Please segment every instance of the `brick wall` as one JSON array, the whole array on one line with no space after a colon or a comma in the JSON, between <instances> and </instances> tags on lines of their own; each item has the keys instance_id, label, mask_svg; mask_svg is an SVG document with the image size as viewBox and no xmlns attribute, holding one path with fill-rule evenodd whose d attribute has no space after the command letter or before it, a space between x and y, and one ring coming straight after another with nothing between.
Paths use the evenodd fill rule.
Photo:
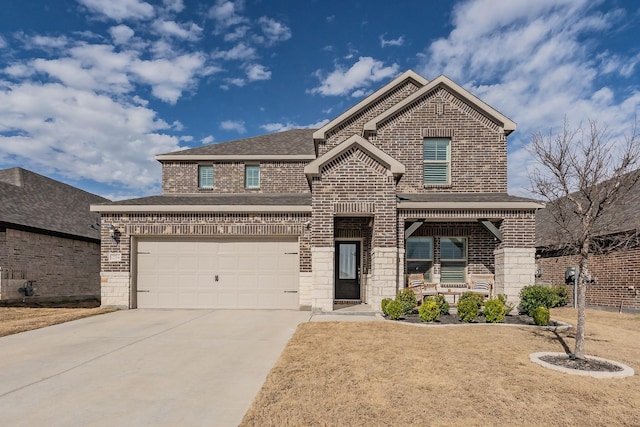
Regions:
<instances>
[{"instance_id":1,"label":"brick wall","mask_svg":"<svg viewBox=\"0 0 640 427\"><path fill-rule=\"evenodd\" d=\"M130 243L130 236L200 236L225 237L238 235L247 236L299 236L300 248L300 272L311 272L310 233L302 224L309 220L309 214L286 213L282 214L274 213L269 214L237 213L205 213L177 214L102 214L102 249L101 264L103 272L129 272L131 264ZM119 234L117 241L112 240L108 235L107 224L114 224ZM109 254L119 254L120 261L109 261Z\"/></svg>"},{"instance_id":2,"label":"brick wall","mask_svg":"<svg viewBox=\"0 0 640 427\"><path fill-rule=\"evenodd\" d=\"M622 303L622 309L640 310L640 247L617 251L607 255L593 255L589 261L589 274L596 279L596 282L587 284L586 304L590 306L610 307L618 309ZM542 269L542 275L537 278L538 283L559 285L565 283L564 277L566 268L570 266L578 266L578 259L574 256L556 256L558 257L538 258L535 263ZM568 284L569 298L569 304L573 303L573 286ZM632 290L628 289L629 285L635 288Z\"/></svg>"},{"instance_id":3,"label":"brick wall","mask_svg":"<svg viewBox=\"0 0 640 427\"><path fill-rule=\"evenodd\" d=\"M310 191L304 172L304 167L309 162L301 161L294 161L290 162L260 162L260 189L245 189L245 162L163 162L162 171L163 194L219 193L309 193ZM213 189L198 189L198 164L207 165L213 165L214 171L214 184ZM246 164L258 164L250 162Z\"/></svg>"},{"instance_id":4,"label":"brick wall","mask_svg":"<svg viewBox=\"0 0 640 427\"><path fill-rule=\"evenodd\" d=\"M0 264L3 268L19 270L26 270L26 280L35 280L34 288L36 296L49 297L68 297L72 296L99 297L100 293L100 245L96 243L46 235L11 229L7 229L0 237L1 251ZM4 236L4 245L1 241Z\"/></svg>"},{"instance_id":5,"label":"brick wall","mask_svg":"<svg viewBox=\"0 0 640 427\"><path fill-rule=\"evenodd\" d=\"M379 126L376 134L369 137L372 143L386 153L405 165L406 171L398 184L398 192L412 193L427 192L507 192L507 147L505 135L495 124L469 107L444 89L440 89L427 95L399 114ZM423 186L423 136L451 138L451 186Z\"/></svg>"}]
</instances>

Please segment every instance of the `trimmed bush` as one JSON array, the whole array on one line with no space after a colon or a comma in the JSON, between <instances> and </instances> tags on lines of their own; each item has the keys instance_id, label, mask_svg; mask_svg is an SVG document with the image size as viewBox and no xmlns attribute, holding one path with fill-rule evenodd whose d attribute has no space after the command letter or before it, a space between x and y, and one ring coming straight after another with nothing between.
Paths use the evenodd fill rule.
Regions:
<instances>
[{"instance_id":1,"label":"trimmed bush","mask_svg":"<svg viewBox=\"0 0 640 427\"><path fill-rule=\"evenodd\" d=\"M440 311L440 315L445 315L449 314L450 307L444 295L433 295L435 296L430 296L425 299L425 303L427 301L434 301L438 306Z\"/></svg>"},{"instance_id":2,"label":"trimmed bush","mask_svg":"<svg viewBox=\"0 0 640 427\"><path fill-rule=\"evenodd\" d=\"M550 314L548 309L545 307L540 306L533 310L531 315L533 318L535 324L541 326L547 326L549 322L550 318Z\"/></svg>"},{"instance_id":3,"label":"trimmed bush","mask_svg":"<svg viewBox=\"0 0 640 427\"><path fill-rule=\"evenodd\" d=\"M525 313L531 316L533 310L539 307L544 307L548 309L566 304L567 298L567 294L566 289L557 286L555 287L551 287L540 285L534 285L530 286L525 286L520 292L521 301L519 307L520 313Z\"/></svg>"},{"instance_id":4,"label":"trimmed bush","mask_svg":"<svg viewBox=\"0 0 640 427\"><path fill-rule=\"evenodd\" d=\"M388 298L384 298L381 302L381 308L382 312L386 317L388 314L386 308L389 302L393 301L392 299Z\"/></svg>"},{"instance_id":5,"label":"trimmed bush","mask_svg":"<svg viewBox=\"0 0 640 427\"><path fill-rule=\"evenodd\" d=\"M480 307L482 302L482 298L477 295L469 293L464 293L461 297L458 303L457 308L457 312L458 316L462 321L467 322L473 322L478 316L480 311Z\"/></svg>"},{"instance_id":6,"label":"trimmed bush","mask_svg":"<svg viewBox=\"0 0 640 427\"><path fill-rule=\"evenodd\" d=\"M418 310L421 321L426 322L434 322L439 318L440 314L440 308L436 302L432 300L427 300L420 306Z\"/></svg>"},{"instance_id":7,"label":"trimmed bush","mask_svg":"<svg viewBox=\"0 0 640 427\"><path fill-rule=\"evenodd\" d=\"M403 314L411 314L417 305L417 301L414 291L408 288L405 288L397 293L396 297L396 301L399 301L402 307Z\"/></svg>"},{"instance_id":8,"label":"trimmed bush","mask_svg":"<svg viewBox=\"0 0 640 427\"><path fill-rule=\"evenodd\" d=\"M396 300L391 300L386 306L387 314L390 320L396 320L400 319L403 314L404 314L402 305L400 301Z\"/></svg>"},{"instance_id":9,"label":"trimmed bush","mask_svg":"<svg viewBox=\"0 0 640 427\"><path fill-rule=\"evenodd\" d=\"M500 298L487 300L484 304L484 308L483 312L485 318L488 323L503 323L506 314L506 310L504 302Z\"/></svg>"},{"instance_id":10,"label":"trimmed bush","mask_svg":"<svg viewBox=\"0 0 640 427\"><path fill-rule=\"evenodd\" d=\"M508 303L507 300L507 296L504 294L498 294L497 297L502 302L505 307L505 316L510 314L513 310L515 307L513 303Z\"/></svg>"}]
</instances>

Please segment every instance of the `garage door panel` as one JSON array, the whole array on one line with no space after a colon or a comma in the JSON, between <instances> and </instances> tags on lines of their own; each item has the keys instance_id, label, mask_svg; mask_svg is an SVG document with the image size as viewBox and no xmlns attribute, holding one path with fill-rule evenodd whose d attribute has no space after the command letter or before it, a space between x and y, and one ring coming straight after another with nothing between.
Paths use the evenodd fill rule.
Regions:
<instances>
[{"instance_id":1,"label":"garage door panel","mask_svg":"<svg viewBox=\"0 0 640 427\"><path fill-rule=\"evenodd\" d=\"M295 238L266 239L248 238L238 240L142 238L138 241L137 267L138 308L298 308L299 300L297 292L299 285L299 244Z\"/></svg>"}]
</instances>

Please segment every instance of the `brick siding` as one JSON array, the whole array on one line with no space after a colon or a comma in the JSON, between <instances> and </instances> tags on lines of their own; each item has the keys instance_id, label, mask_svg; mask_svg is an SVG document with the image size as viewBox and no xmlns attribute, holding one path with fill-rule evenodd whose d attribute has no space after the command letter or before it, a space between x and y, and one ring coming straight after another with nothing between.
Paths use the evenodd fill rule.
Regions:
<instances>
[{"instance_id":1,"label":"brick siding","mask_svg":"<svg viewBox=\"0 0 640 427\"><path fill-rule=\"evenodd\" d=\"M162 169L163 194L223 193L309 193L310 189L304 173L304 166L309 162L301 161L294 161L290 162L246 162L251 165L260 164L260 189L245 189L245 162L163 162ZM198 164L205 165L213 165L214 171L214 185L212 189L198 189Z\"/></svg>"},{"instance_id":2,"label":"brick siding","mask_svg":"<svg viewBox=\"0 0 640 427\"><path fill-rule=\"evenodd\" d=\"M640 247L630 249L621 250L605 255L595 255L589 258L589 274L597 280L593 283L587 283L586 306L606 307L619 309L621 304L623 309L640 310ZM567 266L578 266L578 256L559 256L555 257L537 258L536 263L542 270L542 275L537 278L537 282L543 284L563 285L565 281L564 277ZM573 303L573 285L566 285L569 295L569 304ZM633 291L627 288L633 286Z\"/></svg>"},{"instance_id":3,"label":"brick siding","mask_svg":"<svg viewBox=\"0 0 640 427\"><path fill-rule=\"evenodd\" d=\"M26 280L34 280L35 296L50 297L73 297L77 296L98 298L100 294L100 245L96 243L41 234L7 228L5 232L0 233L0 266L4 269L24 270L26 274Z\"/></svg>"}]
</instances>

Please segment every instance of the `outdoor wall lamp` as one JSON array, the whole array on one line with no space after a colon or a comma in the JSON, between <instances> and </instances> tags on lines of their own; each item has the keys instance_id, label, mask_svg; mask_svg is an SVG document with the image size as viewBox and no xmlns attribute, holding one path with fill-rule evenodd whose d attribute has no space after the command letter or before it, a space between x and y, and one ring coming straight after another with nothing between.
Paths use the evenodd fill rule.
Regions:
<instances>
[{"instance_id":1,"label":"outdoor wall lamp","mask_svg":"<svg viewBox=\"0 0 640 427\"><path fill-rule=\"evenodd\" d=\"M111 223L108 227L108 233L109 237L115 241L116 239L116 229L114 225L112 224Z\"/></svg>"}]
</instances>

